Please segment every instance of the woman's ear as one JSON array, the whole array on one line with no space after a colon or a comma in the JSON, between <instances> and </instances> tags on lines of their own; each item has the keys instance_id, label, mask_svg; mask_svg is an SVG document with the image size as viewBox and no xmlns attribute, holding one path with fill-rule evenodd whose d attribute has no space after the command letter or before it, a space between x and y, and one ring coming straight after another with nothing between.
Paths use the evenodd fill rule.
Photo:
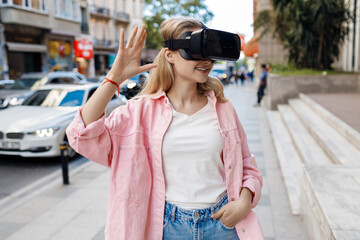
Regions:
<instances>
[{"instance_id":1,"label":"woman's ear","mask_svg":"<svg viewBox=\"0 0 360 240\"><path fill-rule=\"evenodd\" d=\"M174 64L174 52L168 49L165 49L164 54L164 55L166 59L169 63Z\"/></svg>"}]
</instances>

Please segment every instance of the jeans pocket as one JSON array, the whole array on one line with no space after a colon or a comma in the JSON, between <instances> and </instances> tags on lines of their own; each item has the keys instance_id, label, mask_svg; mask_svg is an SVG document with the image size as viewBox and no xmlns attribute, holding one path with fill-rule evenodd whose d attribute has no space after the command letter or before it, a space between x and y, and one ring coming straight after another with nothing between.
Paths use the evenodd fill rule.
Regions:
<instances>
[{"instance_id":1,"label":"jeans pocket","mask_svg":"<svg viewBox=\"0 0 360 240\"><path fill-rule=\"evenodd\" d=\"M232 230L236 227L228 227L220 220L222 219L219 219L220 225L224 228L228 230Z\"/></svg>"}]
</instances>

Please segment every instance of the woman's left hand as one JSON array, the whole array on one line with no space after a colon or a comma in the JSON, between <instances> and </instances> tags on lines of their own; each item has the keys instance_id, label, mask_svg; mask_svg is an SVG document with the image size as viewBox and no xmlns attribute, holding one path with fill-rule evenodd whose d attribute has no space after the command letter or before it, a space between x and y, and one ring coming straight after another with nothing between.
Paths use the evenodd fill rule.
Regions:
<instances>
[{"instance_id":1,"label":"woman's left hand","mask_svg":"<svg viewBox=\"0 0 360 240\"><path fill-rule=\"evenodd\" d=\"M231 228L233 227L244 218L245 218L247 214L251 211L252 207L251 208L252 196L253 196L251 191L247 188L243 188L240 195L238 200L230 202L223 206L218 212L214 213L211 217L214 219L220 218L221 222L227 227Z\"/></svg>"}]
</instances>

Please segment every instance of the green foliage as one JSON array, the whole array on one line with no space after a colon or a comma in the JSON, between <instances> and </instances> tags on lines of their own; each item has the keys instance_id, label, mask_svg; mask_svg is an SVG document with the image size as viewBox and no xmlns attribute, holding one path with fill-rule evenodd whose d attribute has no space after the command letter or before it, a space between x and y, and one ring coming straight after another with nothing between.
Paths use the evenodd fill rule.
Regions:
<instances>
[{"instance_id":1,"label":"green foliage","mask_svg":"<svg viewBox=\"0 0 360 240\"><path fill-rule=\"evenodd\" d=\"M270 63L272 69L271 73L283 76L294 76L313 75L322 75L326 74L327 75L346 74L356 74L358 73L352 72L345 72L330 70L322 71L324 70L319 70L308 68L298 68L294 66L281 64L276 64Z\"/></svg>"},{"instance_id":2,"label":"green foliage","mask_svg":"<svg viewBox=\"0 0 360 240\"><path fill-rule=\"evenodd\" d=\"M241 66L248 67L248 58L243 58L241 59L235 63L237 69L240 65Z\"/></svg>"},{"instance_id":3,"label":"green foliage","mask_svg":"<svg viewBox=\"0 0 360 240\"><path fill-rule=\"evenodd\" d=\"M145 23L147 35L146 40L146 48L151 49L161 49L162 45L162 41L160 33L160 24L165 20L170 17L177 16L187 16L195 18L199 20L204 23L206 23L212 19L214 15L211 11L209 11L203 0L145 0L145 5L146 9L145 13Z\"/></svg>"},{"instance_id":4,"label":"green foliage","mask_svg":"<svg viewBox=\"0 0 360 240\"><path fill-rule=\"evenodd\" d=\"M327 69L331 69L331 65L339 56L340 52L340 48L349 32L348 24L352 21L353 17L351 12L343 0L295 0L291 1L277 0L270 0L273 6L273 10L265 10L258 13L257 18L254 24L255 29L261 32L260 38L270 31L283 42L284 46L289 50L289 64L301 68Z\"/></svg>"}]
</instances>

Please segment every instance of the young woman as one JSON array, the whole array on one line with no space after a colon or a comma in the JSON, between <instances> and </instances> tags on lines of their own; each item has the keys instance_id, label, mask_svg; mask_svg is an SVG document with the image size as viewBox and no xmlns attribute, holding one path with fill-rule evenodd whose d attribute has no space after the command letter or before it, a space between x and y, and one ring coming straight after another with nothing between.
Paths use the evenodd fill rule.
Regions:
<instances>
[{"instance_id":1,"label":"young woman","mask_svg":"<svg viewBox=\"0 0 360 240\"><path fill-rule=\"evenodd\" d=\"M139 66L145 36L145 27L135 28L124 47L124 32L121 30L119 50L114 63L103 83L79 112L66 131L70 144L75 150L84 156L111 169L107 223L105 233L107 239L142 240L230 239L253 240L263 239L263 235L257 216L251 210L259 201L262 184L262 177L249 150L245 134L231 103L225 99L221 82L208 76L213 66L212 60L208 59L193 61L183 59L178 50L162 49L152 64ZM150 76L139 96L113 111L107 119L104 115L104 110L119 85L126 79L151 69ZM166 20L161 26L161 33L163 40L178 39L183 32L201 29L203 25L195 19L177 17Z\"/></svg>"}]
</instances>

